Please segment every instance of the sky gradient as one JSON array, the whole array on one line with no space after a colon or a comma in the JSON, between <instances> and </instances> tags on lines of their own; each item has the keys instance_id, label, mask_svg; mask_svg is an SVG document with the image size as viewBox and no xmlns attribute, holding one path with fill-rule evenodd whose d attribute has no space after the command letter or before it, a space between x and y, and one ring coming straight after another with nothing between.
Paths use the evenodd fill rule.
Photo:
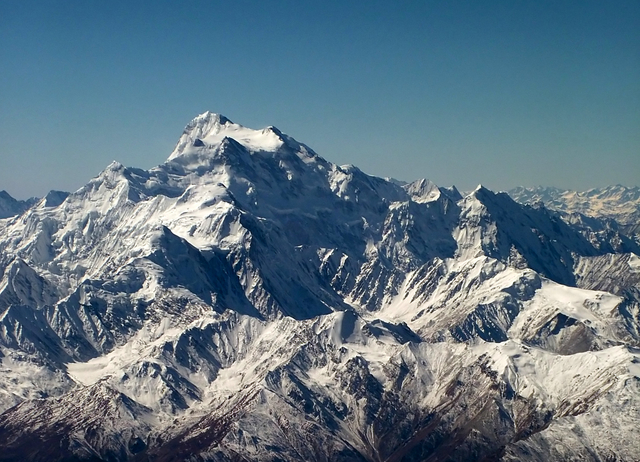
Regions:
<instances>
[{"instance_id":1,"label":"sky gradient","mask_svg":"<svg viewBox=\"0 0 640 462\"><path fill-rule=\"evenodd\" d=\"M583 190L611 184L640 185L640 1L629 1L387 1L349 2L339 1L125 1L3 0L0 4L0 187L16 197L42 196L50 189L74 191L116 159L127 166L150 168L167 159L186 124L197 114L210 109L252 129L274 125L336 164L355 164L367 173L407 180L428 178L438 184L468 190L480 183L494 190L541 185Z\"/></svg>"}]
</instances>

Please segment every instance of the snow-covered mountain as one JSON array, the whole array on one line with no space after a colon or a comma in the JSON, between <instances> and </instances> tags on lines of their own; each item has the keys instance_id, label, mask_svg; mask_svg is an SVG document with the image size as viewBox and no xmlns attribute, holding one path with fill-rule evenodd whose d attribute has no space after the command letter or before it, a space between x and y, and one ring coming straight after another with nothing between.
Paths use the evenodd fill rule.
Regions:
<instances>
[{"instance_id":1,"label":"snow-covered mountain","mask_svg":"<svg viewBox=\"0 0 640 462\"><path fill-rule=\"evenodd\" d=\"M189 123L167 162L148 171L113 163L81 189L57 200L41 201L18 216L0 220L0 460L269 460L419 461L496 460L640 460L637 426L640 414L640 248L621 231L600 232L605 223L596 219L573 224L543 206L528 206L480 187L464 197L454 188L440 188L426 180L405 184L369 176L353 166L336 166L274 127L247 129L218 114L204 113Z\"/></svg>"},{"instance_id":2,"label":"snow-covered mountain","mask_svg":"<svg viewBox=\"0 0 640 462\"><path fill-rule=\"evenodd\" d=\"M627 187L620 185L596 188L581 192L548 187L527 188L519 187L508 192L518 202L526 204L541 202L548 208L574 215L579 214L591 217L612 219L618 223L627 234L640 233L640 187Z\"/></svg>"},{"instance_id":3,"label":"snow-covered mountain","mask_svg":"<svg viewBox=\"0 0 640 462\"><path fill-rule=\"evenodd\" d=\"M0 190L0 219L10 217L21 214L27 209L33 205L39 199L33 198L26 200L18 200L12 197L10 194L3 190Z\"/></svg>"}]
</instances>

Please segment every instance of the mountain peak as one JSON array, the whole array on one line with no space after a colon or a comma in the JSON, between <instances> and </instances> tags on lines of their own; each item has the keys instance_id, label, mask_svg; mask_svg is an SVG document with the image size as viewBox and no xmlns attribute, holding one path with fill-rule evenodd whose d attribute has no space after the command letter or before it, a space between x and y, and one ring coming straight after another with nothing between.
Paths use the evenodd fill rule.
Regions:
<instances>
[{"instance_id":1,"label":"mountain peak","mask_svg":"<svg viewBox=\"0 0 640 462\"><path fill-rule=\"evenodd\" d=\"M185 154L192 154L201 150L208 150L218 145L226 138L235 140L250 151L274 151L284 144L285 136L277 128L270 126L261 130L256 130L234 123L226 117L220 114L207 111L194 118L186 127L174 150L168 160L173 160Z\"/></svg>"},{"instance_id":2,"label":"mountain peak","mask_svg":"<svg viewBox=\"0 0 640 462\"><path fill-rule=\"evenodd\" d=\"M209 111L205 112L197 116L189 123L187 127L192 126L190 125L197 126L207 125L212 126L223 126L227 124L233 124L233 122L222 114L216 113Z\"/></svg>"},{"instance_id":3,"label":"mountain peak","mask_svg":"<svg viewBox=\"0 0 640 462\"><path fill-rule=\"evenodd\" d=\"M34 204L38 199L33 197L29 199L25 200L19 200L12 197L8 192L4 190L0 190L0 219L9 217L17 215L23 212Z\"/></svg>"},{"instance_id":4,"label":"mountain peak","mask_svg":"<svg viewBox=\"0 0 640 462\"><path fill-rule=\"evenodd\" d=\"M440 190L435 184L427 179L420 179L404 186L403 187L410 195L415 202L424 203L433 201L440 197Z\"/></svg>"},{"instance_id":5,"label":"mountain peak","mask_svg":"<svg viewBox=\"0 0 640 462\"><path fill-rule=\"evenodd\" d=\"M203 139L213 135L216 135L230 126L237 126L232 121L223 115L209 111L206 111L192 119L186 126L174 150L168 159L171 160L177 157L185 151L189 146L204 147Z\"/></svg>"},{"instance_id":6,"label":"mountain peak","mask_svg":"<svg viewBox=\"0 0 640 462\"><path fill-rule=\"evenodd\" d=\"M495 193L487 188L481 184L478 184L478 185L474 190L467 194L467 197L472 197L478 199L479 199L487 195L487 194L494 195Z\"/></svg>"}]
</instances>

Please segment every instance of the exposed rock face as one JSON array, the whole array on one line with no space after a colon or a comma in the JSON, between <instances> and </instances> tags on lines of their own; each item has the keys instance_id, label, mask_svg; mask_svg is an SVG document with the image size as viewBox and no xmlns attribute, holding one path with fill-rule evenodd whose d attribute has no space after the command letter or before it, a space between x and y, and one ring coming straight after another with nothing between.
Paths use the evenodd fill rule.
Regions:
<instances>
[{"instance_id":1,"label":"exposed rock face","mask_svg":"<svg viewBox=\"0 0 640 462\"><path fill-rule=\"evenodd\" d=\"M441 188L425 180L404 185L364 174L354 166L335 166L274 127L253 131L210 112L191 121L167 162L147 172L114 163L74 194L54 194L17 216L0 221L0 460L167 460L455 461L640 460L637 425L640 420L640 249L623 231L597 218L570 220L544 207L524 205L480 187L463 198L457 190Z\"/></svg>"}]
</instances>

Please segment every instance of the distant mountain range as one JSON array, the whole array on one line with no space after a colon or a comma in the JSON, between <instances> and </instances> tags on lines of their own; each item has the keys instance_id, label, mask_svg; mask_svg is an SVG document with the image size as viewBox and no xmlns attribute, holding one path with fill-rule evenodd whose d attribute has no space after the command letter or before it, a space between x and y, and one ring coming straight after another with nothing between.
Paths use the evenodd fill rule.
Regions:
<instances>
[{"instance_id":1,"label":"distant mountain range","mask_svg":"<svg viewBox=\"0 0 640 462\"><path fill-rule=\"evenodd\" d=\"M594 194L586 203L558 190L515 190L511 196L481 187L467 194L422 180L407 184L370 176L351 165L337 166L274 127L253 131L220 115L207 112L190 121L166 163L146 171L113 163L75 193L55 193L0 218L0 461L175 461L192 460L219 461L631 461L640 459L640 247L634 239L633 190L615 186Z\"/></svg>"},{"instance_id":2,"label":"distant mountain range","mask_svg":"<svg viewBox=\"0 0 640 462\"><path fill-rule=\"evenodd\" d=\"M578 213L589 217L606 218L617 221L625 232L632 234L640 232L640 187L627 187L618 185L601 188L596 188L581 192L545 187L526 188L520 187L507 192L517 201L526 204L541 202L548 208L570 214Z\"/></svg>"}]
</instances>

